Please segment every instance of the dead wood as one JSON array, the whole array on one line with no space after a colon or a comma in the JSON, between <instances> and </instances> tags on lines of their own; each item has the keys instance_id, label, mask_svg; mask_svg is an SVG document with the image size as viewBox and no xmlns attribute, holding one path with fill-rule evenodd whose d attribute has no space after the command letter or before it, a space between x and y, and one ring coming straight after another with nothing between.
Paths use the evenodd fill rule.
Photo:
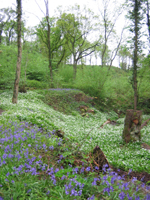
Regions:
<instances>
[{"instance_id":1,"label":"dead wood","mask_svg":"<svg viewBox=\"0 0 150 200\"><path fill-rule=\"evenodd\" d=\"M147 125L150 120L150 118L148 119L141 125L140 130L145 126L147 126Z\"/></svg>"}]
</instances>

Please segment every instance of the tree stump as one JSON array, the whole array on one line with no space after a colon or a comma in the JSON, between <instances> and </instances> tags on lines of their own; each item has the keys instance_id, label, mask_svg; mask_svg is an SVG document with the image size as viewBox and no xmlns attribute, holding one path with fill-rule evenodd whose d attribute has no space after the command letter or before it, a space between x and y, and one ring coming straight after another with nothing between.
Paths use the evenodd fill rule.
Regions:
<instances>
[{"instance_id":1,"label":"tree stump","mask_svg":"<svg viewBox=\"0 0 150 200\"><path fill-rule=\"evenodd\" d=\"M141 137L141 132L140 134L142 119L142 111L128 110L126 112L126 116L124 126L123 134L122 136L124 141L127 143L134 141L140 141Z\"/></svg>"},{"instance_id":2,"label":"tree stump","mask_svg":"<svg viewBox=\"0 0 150 200\"><path fill-rule=\"evenodd\" d=\"M93 168L96 168L93 166L97 166L99 169L99 171L103 171L103 167L107 165L108 166L104 168L106 169L109 168L109 162L108 162L106 157L103 152L100 148L99 146L96 146L93 151L93 152L89 154L89 156L90 160L89 160L91 163Z\"/></svg>"}]
</instances>

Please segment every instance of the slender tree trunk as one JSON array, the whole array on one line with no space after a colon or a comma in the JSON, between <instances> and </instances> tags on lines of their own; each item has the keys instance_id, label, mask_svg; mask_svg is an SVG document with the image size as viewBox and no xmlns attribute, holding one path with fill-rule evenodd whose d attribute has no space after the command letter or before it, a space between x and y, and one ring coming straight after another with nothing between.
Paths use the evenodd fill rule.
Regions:
<instances>
[{"instance_id":1,"label":"slender tree trunk","mask_svg":"<svg viewBox=\"0 0 150 200\"><path fill-rule=\"evenodd\" d=\"M133 10L131 16L132 21L133 19L134 25L134 39L133 37L134 44L133 63L133 76L132 85L134 92L134 109L132 110L127 110L126 115L123 133L122 138L123 136L123 139L126 143L138 140L142 139L141 138L141 133L140 135L142 116L142 111L135 110L137 109L138 98L137 81L137 68L138 56L139 48L138 44L139 40L139 36L140 32L139 33L140 27L140 18L141 18L140 14L141 4L140 0L134 0L134 5Z\"/></svg>"},{"instance_id":2,"label":"slender tree trunk","mask_svg":"<svg viewBox=\"0 0 150 200\"><path fill-rule=\"evenodd\" d=\"M16 76L14 84L14 89L13 94L12 103L17 103L18 96L19 82L20 78L21 64L22 49L21 44L21 21L22 9L21 2L22 4L21 0L17 0L17 32L18 36L17 40L18 46L18 52L17 63L16 72Z\"/></svg>"},{"instance_id":3,"label":"slender tree trunk","mask_svg":"<svg viewBox=\"0 0 150 200\"><path fill-rule=\"evenodd\" d=\"M147 24L149 37L148 39L149 43L149 55L150 53L150 22L149 9L149 4L148 0L147 1Z\"/></svg>"},{"instance_id":4,"label":"slender tree trunk","mask_svg":"<svg viewBox=\"0 0 150 200\"><path fill-rule=\"evenodd\" d=\"M73 79L75 80L76 79L77 67L77 61L74 61L73 66Z\"/></svg>"},{"instance_id":5,"label":"slender tree trunk","mask_svg":"<svg viewBox=\"0 0 150 200\"><path fill-rule=\"evenodd\" d=\"M0 45L2 42L2 30L0 30Z\"/></svg>"},{"instance_id":6,"label":"slender tree trunk","mask_svg":"<svg viewBox=\"0 0 150 200\"><path fill-rule=\"evenodd\" d=\"M51 62L52 58L51 51L51 46L50 37L51 29L49 19L49 10L48 5L49 1L47 0L48 1L45 0L46 12L46 17L48 32L47 30L47 34L48 42L47 40L48 44L48 52L49 66L50 73L51 83L51 87L53 87L53 77L52 64L52 60Z\"/></svg>"},{"instance_id":7,"label":"slender tree trunk","mask_svg":"<svg viewBox=\"0 0 150 200\"><path fill-rule=\"evenodd\" d=\"M138 109L137 108L138 97L137 84L137 70L138 54L138 10L139 12L138 5L138 0L135 0L135 5L134 10L135 14L135 18L134 25L135 23L134 30L135 35L134 42L134 51L133 66L133 81L134 97L134 110Z\"/></svg>"},{"instance_id":8,"label":"slender tree trunk","mask_svg":"<svg viewBox=\"0 0 150 200\"><path fill-rule=\"evenodd\" d=\"M50 36L51 28L50 30L49 18L48 20L49 16L46 16L48 29L47 36L48 34L48 48L49 62L49 66L51 81L51 87L53 84L53 73L52 68L51 55L51 47Z\"/></svg>"}]
</instances>

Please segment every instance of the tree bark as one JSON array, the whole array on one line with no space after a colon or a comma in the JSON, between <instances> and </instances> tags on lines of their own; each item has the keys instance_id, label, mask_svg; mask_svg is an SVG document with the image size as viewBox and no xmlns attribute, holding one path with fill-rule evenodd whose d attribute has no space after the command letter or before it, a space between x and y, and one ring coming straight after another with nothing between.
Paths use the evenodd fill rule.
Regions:
<instances>
[{"instance_id":1,"label":"tree bark","mask_svg":"<svg viewBox=\"0 0 150 200\"><path fill-rule=\"evenodd\" d=\"M73 79L75 80L76 79L77 67L77 63L76 60L73 64Z\"/></svg>"},{"instance_id":2,"label":"tree bark","mask_svg":"<svg viewBox=\"0 0 150 200\"><path fill-rule=\"evenodd\" d=\"M126 111L126 115L124 127L123 134L122 136L124 141L127 143L134 141L140 141L141 137L141 133L140 133L142 121L142 111L128 110Z\"/></svg>"},{"instance_id":3,"label":"tree bark","mask_svg":"<svg viewBox=\"0 0 150 200\"><path fill-rule=\"evenodd\" d=\"M134 96L134 110L136 110L137 106L138 98L137 83L137 70L138 54L138 40L139 36L138 25L138 13L139 9L138 6L138 2L139 1L135 0L135 5L134 10L135 14L134 25L134 35L135 33L134 42L134 51L133 66L133 80Z\"/></svg>"},{"instance_id":4,"label":"tree bark","mask_svg":"<svg viewBox=\"0 0 150 200\"><path fill-rule=\"evenodd\" d=\"M51 40L50 42L51 35L50 37L51 32L51 28L49 18L49 6L48 8L49 1L44 0L45 2L46 10L46 14L47 28L48 29L47 32L47 36L48 42L47 40L48 44L48 52L49 66L50 73L51 83L51 87L53 87L53 75L52 66L52 62L51 47Z\"/></svg>"},{"instance_id":5,"label":"tree bark","mask_svg":"<svg viewBox=\"0 0 150 200\"><path fill-rule=\"evenodd\" d=\"M16 76L14 84L14 89L13 94L12 103L17 103L18 98L18 94L19 84L20 79L21 63L22 50L21 43L21 17L22 13L21 0L17 0L17 32L18 36L17 40L18 46L18 52L17 63L16 72Z\"/></svg>"},{"instance_id":6,"label":"tree bark","mask_svg":"<svg viewBox=\"0 0 150 200\"><path fill-rule=\"evenodd\" d=\"M53 84L53 73L52 68L51 55L51 47L50 38L50 34L51 30L49 20L49 15L46 16L48 29L47 35L48 37L48 47L49 61L50 77L51 77L51 87Z\"/></svg>"},{"instance_id":7,"label":"tree bark","mask_svg":"<svg viewBox=\"0 0 150 200\"><path fill-rule=\"evenodd\" d=\"M0 30L0 45L2 42L2 30Z\"/></svg>"}]
</instances>

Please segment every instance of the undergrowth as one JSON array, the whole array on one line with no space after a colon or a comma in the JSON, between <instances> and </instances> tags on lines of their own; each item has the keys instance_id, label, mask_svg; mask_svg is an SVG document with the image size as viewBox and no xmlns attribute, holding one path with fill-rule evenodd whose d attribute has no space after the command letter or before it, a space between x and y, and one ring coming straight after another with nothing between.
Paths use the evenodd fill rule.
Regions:
<instances>
[{"instance_id":1,"label":"undergrowth","mask_svg":"<svg viewBox=\"0 0 150 200\"><path fill-rule=\"evenodd\" d=\"M2 93L0 97L1 109L6 110L0 117L0 159L0 174L0 197L6 199L82 199L149 199L148 193L145 193L149 188L143 184L141 187L139 182L134 179L128 182L124 182L123 177L119 177L116 173L108 170L108 174L97 174L97 168L92 169L90 163L87 162L86 157L94 148L97 144L101 148L111 165L125 170L146 171L150 174L149 167L149 152L141 148L141 143L137 142L132 144L124 145L121 138L124 119L117 119L118 126L107 125L102 128L99 127L110 117L115 118L115 114L111 113L105 114L98 111L86 117L82 117L79 113L76 116L72 115L66 115L52 109L41 100L45 95L35 91L29 91L25 94L19 93L19 97L17 105L11 103L12 93L8 92ZM150 145L150 138L148 135L149 125L142 130L142 141ZM64 131L64 139L57 137L55 133L58 129ZM73 153L79 150L83 158ZM80 159L81 165L75 165L75 161ZM144 116L146 120L149 116Z\"/></svg>"}]
</instances>

